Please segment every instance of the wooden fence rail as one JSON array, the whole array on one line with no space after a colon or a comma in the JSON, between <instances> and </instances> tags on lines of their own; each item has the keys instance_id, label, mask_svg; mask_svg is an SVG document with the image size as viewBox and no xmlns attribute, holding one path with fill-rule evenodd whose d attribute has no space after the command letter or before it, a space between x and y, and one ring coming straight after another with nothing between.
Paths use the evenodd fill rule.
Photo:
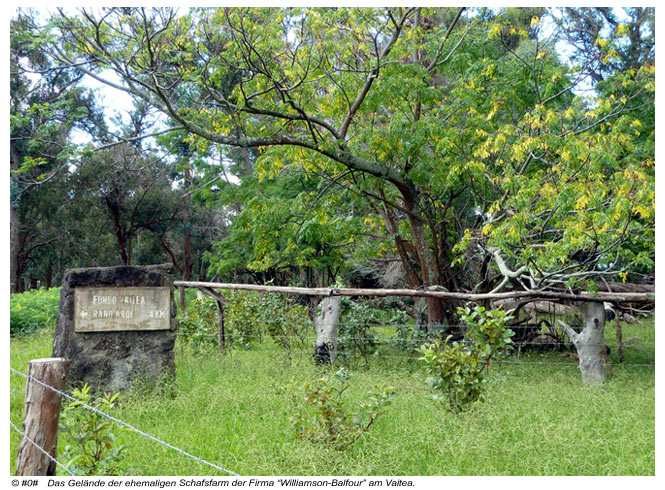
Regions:
<instances>
[{"instance_id":1,"label":"wooden fence rail","mask_svg":"<svg viewBox=\"0 0 665 490\"><path fill-rule=\"evenodd\" d=\"M186 281L175 281L174 285L181 288L190 287L198 288L216 299L219 319L219 350L225 350L224 314L223 305L226 301L218 290L240 290L316 296L327 298L334 297L338 302L340 296L365 296L378 297L401 296L448 299L476 302L490 300L514 300L518 310L527 303L545 300L550 305L557 306L554 301L568 301L585 303L587 310L594 305L602 310L604 302L613 303L630 303L651 304L655 302L655 292L586 292L575 294L553 291L517 291L498 293L463 293L438 290L434 288L422 289L379 289L357 288L314 288L208 282ZM337 321L325 328L320 326L326 323L323 317L316 319L317 343L315 357L321 361L323 351L329 358L321 362L334 362L337 340ZM620 321L617 316L616 330L619 360L623 360L623 345ZM603 329L605 321L603 317Z\"/></svg>"},{"instance_id":2,"label":"wooden fence rail","mask_svg":"<svg viewBox=\"0 0 665 490\"><path fill-rule=\"evenodd\" d=\"M517 291L498 293L464 293L427 289L375 289L341 288L313 288L224 283L185 281L175 281L174 286L179 287L192 287L204 289L242 290L262 292L272 292L316 296L371 296L378 297L399 296L426 297L472 301L512 299L537 299L564 300L585 302L640 303L655 303L655 293L640 293L624 292L618 293L606 292L573 294L553 291Z\"/></svg>"}]
</instances>

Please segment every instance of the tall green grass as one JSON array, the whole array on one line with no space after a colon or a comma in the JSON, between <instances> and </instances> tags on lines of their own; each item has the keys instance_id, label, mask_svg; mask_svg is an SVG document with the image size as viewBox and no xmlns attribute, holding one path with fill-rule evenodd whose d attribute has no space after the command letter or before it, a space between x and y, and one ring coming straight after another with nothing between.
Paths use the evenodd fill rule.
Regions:
<instances>
[{"instance_id":1,"label":"tall green grass","mask_svg":"<svg viewBox=\"0 0 665 490\"><path fill-rule=\"evenodd\" d=\"M352 378L348 406L357 406L372 386L386 382L396 388L395 400L378 419L371 431L344 452L294 439L291 418L297 408L283 390L286 386L298 387L331 371L314 365L308 352L290 360L269 341L248 350L202 354L180 344L176 348L177 376L170 386L149 388L125 394L113 415L159 438L200 457L243 475L655 475L655 426L654 321L642 326L624 326L624 338L638 337L626 349L625 366L614 366L614 374L600 389L583 386L576 362L557 353L522 355L493 366L489 379L489 398L462 415L453 415L429 398L430 392L415 364L397 355L372 358L368 370L363 362L351 363ZM120 441L127 446L126 473L134 475L216 475L221 473L132 432L124 432ZM11 340L11 365L24 372L28 360L50 355L52 336L42 333ZM19 375L11 374L11 420L18 426L22 420L25 383ZM11 431L11 463L14 470L19 435ZM608 325L607 340L612 343L614 332Z\"/></svg>"}]
</instances>

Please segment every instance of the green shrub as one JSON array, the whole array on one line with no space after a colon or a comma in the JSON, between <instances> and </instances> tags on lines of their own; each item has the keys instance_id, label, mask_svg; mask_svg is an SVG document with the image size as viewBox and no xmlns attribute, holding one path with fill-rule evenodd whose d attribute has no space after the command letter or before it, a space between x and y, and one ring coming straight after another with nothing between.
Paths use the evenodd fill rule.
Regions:
<instances>
[{"instance_id":1,"label":"green shrub","mask_svg":"<svg viewBox=\"0 0 665 490\"><path fill-rule=\"evenodd\" d=\"M65 466L75 475L84 476L94 475L99 476L118 475L122 474L122 464L125 448L121 445L117 445L117 436L124 429L108 418L84 406L84 404L106 413L112 410L118 394L113 395L105 394L94 399L90 392L90 387L86 384L82 388L73 390L72 396L77 401L72 401L63 409L60 421L60 428L65 446L62 457L65 462Z\"/></svg>"},{"instance_id":2,"label":"green shrub","mask_svg":"<svg viewBox=\"0 0 665 490\"><path fill-rule=\"evenodd\" d=\"M372 324L377 323L380 311L365 303L351 300L343 296L342 301L342 308L338 332L338 350L339 356L343 358L358 355L362 356L366 363L368 362L368 356L375 352L379 344L379 339L377 335L372 332Z\"/></svg>"},{"instance_id":3,"label":"green shrub","mask_svg":"<svg viewBox=\"0 0 665 490\"><path fill-rule=\"evenodd\" d=\"M307 335L313 333L313 327L306 308L298 303L291 297L275 293L266 293L261 295L250 292L239 291L228 295L229 304L225 308L225 323L227 331L227 336L231 344L243 347L248 347L252 344L262 341L265 336L271 336L273 340L284 348L290 356L294 348L305 348Z\"/></svg>"},{"instance_id":4,"label":"green shrub","mask_svg":"<svg viewBox=\"0 0 665 490\"><path fill-rule=\"evenodd\" d=\"M313 334L313 328L305 307L286 296L277 294L269 294L259 295L255 293L240 291L224 295L229 302L224 307L225 337L227 345L243 348L248 348L253 344L261 342L265 336L269 336L291 356L293 350L306 348L308 334ZM215 299L206 297L200 300L190 301L188 316L178 313L179 337L182 341L191 344L198 350L212 349L218 347L218 319Z\"/></svg>"},{"instance_id":5,"label":"green shrub","mask_svg":"<svg viewBox=\"0 0 665 490\"><path fill-rule=\"evenodd\" d=\"M295 437L309 440L313 442L327 444L338 450L344 450L352 444L363 434L369 431L382 409L391 403L394 397L394 388L385 385L377 387L376 391L368 393L365 400L361 404L357 412L352 412L346 409L344 395L349 385L350 375L343 369L339 369L332 378L325 376L312 385L308 384L304 387L305 394L304 407L294 415Z\"/></svg>"},{"instance_id":6,"label":"green shrub","mask_svg":"<svg viewBox=\"0 0 665 490\"><path fill-rule=\"evenodd\" d=\"M261 306L259 295L243 292L229 294L225 297L230 302L224 306L225 340L228 346L234 346L248 349L252 343L262 339L263 333L260 316ZM201 299L191 300L186 317L181 311L177 317L180 340L194 346L196 350L212 350L218 347L218 333L219 323L216 302L213 298L205 296Z\"/></svg>"},{"instance_id":7,"label":"green shrub","mask_svg":"<svg viewBox=\"0 0 665 490\"><path fill-rule=\"evenodd\" d=\"M209 297L205 297L202 299L194 299L189 302L187 317L180 310L177 317L179 339L185 343L192 345L196 350L209 351L217 348L218 344L218 319L215 300Z\"/></svg>"},{"instance_id":8,"label":"green shrub","mask_svg":"<svg viewBox=\"0 0 665 490\"><path fill-rule=\"evenodd\" d=\"M294 351L306 351L314 332L311 320L306 307L297 303L289 296L277 294L265 294L262 299L259 317L266 331L273 339L279 345L285 350L290 359Z\"/></svg>"},{"instance_id":9,"label":"green shrub","mask_svg":"<svg viewBox=\"0 0 665 490\"><path fill-rule=\"evenodd\" d=\"M60 292L60 288L54 288L47 290L41 288L38 290L33 290L22 293L11 295L10 302L10 335L17 335L30 333L43 328L53 327L56 322L59 304Z\"/></svg>"},{"instance_id":10,"label":"green shrub","mask_svg":"<svg viewBox=\"0 0 665 490\"><path fill-rule=\"evenodd\" d=\"M262 307L262 299L260 295L252 292L242 291L236 291L225 296L230 303L224 307L225 315L225 320L226 340L231 345L243 348L248 348L254 343L260 342L263 338L265 331L263 324Z\"/></svg>"},{"instance_id":11,"label":"green shrub","mask_svg":"<svg viewBox=\"0 0 665 490\"><path fill-rule=\"evenodd\" d=\"M476 306L472 309L468 308L457 308L461 319L468 327L464 341L451 341L451 336L447 337L443 343L439 341L421 346L422 359L425 364L422 369L428 375L427 383L438 392L433 398L439 401L447 401L451 411L457 413L467 407L473 402L481 399L486 393L484 385L486 381L485 374L491 359L509 348L513 332L504 326L510 317L501 310L487 310L483 307Z\"/></svg>"}]
</instances>

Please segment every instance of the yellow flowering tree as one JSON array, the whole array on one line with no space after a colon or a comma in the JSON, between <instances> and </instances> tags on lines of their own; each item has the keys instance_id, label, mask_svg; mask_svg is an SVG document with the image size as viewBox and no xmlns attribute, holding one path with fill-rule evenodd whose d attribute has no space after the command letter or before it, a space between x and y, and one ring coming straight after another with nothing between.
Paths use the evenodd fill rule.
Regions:
<instances>
[{"instance_id":1,"label":"yellow flowering tree","mask_svg":"<svg viewBox=\"0 0 665 490\"><path fill-rule=\"evenodd\" d=\"M546 11L413 8L222 8L177 13L169 9L111 9L56 15L48 39L58 60L152 105L189 133L192 146L252 149L252 184L244 190L253 194L236 223L236 239L244 238L243 255L230 256L226 247L217 251L222 269L240 261L255 271L267 270L283 261L306 263L326 257L338 265L356 250L399 256L411 287L486 291L520 283L526 288L559 287L598 276L653 270L653 134L654 66L618 72L610 84L586 97L575 92L587 74L587 66L570 68L558 58L555 44L546 42L541 18ZM428 298L429 325L448 322L454 314L455 305ZM359 224L366 216L375 228L373 236L365 237ZM609 39L600 52L607 63L616 55ZM288 179L299 182L296 193L287 192ZM350 251L336 255L330 250L343 244ZM308 256L308 241L318 244ZM375 241L390 247L367 247Z\"/></svg>"}]
</instances>

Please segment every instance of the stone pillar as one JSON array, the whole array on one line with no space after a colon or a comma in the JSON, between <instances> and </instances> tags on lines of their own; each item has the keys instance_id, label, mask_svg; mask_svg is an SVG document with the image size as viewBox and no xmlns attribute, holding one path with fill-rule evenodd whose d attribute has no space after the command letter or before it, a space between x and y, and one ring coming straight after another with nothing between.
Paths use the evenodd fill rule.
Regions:
<instances>
[{"instance_id":1,"label":"stone pillar","mask_svg":"<svg viewBox=\"0 0 665 490\"><path fill-rule=\"evenodd\" d=\"M176 307L173 298L174 268L170 265L130 266L76 269L68 270L64 275L54 341L53 356L71 360L68 384L87 383L95 390L116 392L132 388L136 383L153 382L165 375L173 375L175 371L173 350L176 337L175 323Z\"/></svg>"}]
</instances>

